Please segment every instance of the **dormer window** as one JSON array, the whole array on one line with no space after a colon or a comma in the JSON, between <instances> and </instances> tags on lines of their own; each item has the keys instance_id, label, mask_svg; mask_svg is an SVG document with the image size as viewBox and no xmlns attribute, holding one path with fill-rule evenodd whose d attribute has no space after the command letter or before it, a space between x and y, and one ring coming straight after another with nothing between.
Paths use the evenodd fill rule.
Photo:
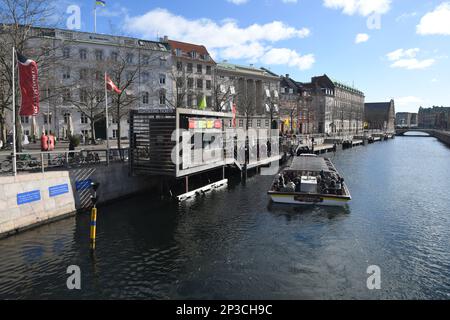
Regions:
<instances>
[{"instance_id":1,"label":"dormer window","mask_svg":"<svg viewBox=\"0 0 450 320\"><path fill-rule=\"evenodd\" d=\"M182 50L180 49L176 49L175 52L176 56L182 56Z\"/></svg>"}]
</instances>

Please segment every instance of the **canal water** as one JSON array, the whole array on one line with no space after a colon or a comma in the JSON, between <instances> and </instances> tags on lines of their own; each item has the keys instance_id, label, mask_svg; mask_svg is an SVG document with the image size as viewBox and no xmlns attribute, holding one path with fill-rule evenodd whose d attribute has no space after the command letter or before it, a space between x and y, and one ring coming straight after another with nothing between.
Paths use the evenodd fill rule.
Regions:
<instances>
[{"instance_id":1,"label":"canal water","mask_svg":"<svg viewBox=\"0 0 450 320\"><path fill-rule=\"evenodd\" d=\"M271 204L266 194L273 177L252 176L245 185L233 181L228 188L182 205L160 203L145 195L100 208L99 212L97 250L94 258L89 255L89 216L81 215L32 230L0 241L0 298L71 299L75 298L100 299L377 299L450 299L450 149L433 138L404 137L329 155L346 179L354 199L347 208L296 208ZM81 270L81 290L69 291L66 286L66 268L77 264ZM367 289L367 268L373 265L379 266L381 273L381 290Z\"/></svg>"}]
</instances>

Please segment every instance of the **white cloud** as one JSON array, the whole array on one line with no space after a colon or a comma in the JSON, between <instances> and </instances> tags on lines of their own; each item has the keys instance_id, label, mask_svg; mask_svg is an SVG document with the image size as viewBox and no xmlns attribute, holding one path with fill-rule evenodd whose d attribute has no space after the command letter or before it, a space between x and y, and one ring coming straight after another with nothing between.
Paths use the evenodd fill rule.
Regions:
<instances>
[{"instance_id":1,"label":"white cloud","mask_svg":"<svg viewBox=\"0 0 450 320\"><path fill-rule=\"evenodd\" d=\"M368 41L370 37L369 35L364 33L360 33L359 35L358 33L355 39L355 42L356 44L363 43Z\"/></svg>"},{"instance_id":2,"label":"white cloud","mask_svg":"<svg viewBox=\"0 0 450 320\"><path fill-rule=\"evenodd\" d=\"M417 54L420 52L420 48L414 48L410 49L399 49L389 53L386 55L388 59L393 62L391 65L392 68L401 68L409 70L425 69L433 65L437 61L434 59L428 59L420 60L416 58Z\"/></svg>"},{"instance_id":3,"label":"white cloud","mask_svg":"<svg viewBox=\"0 0 450 320\"><path fill-rule=\"evenodd\" d=\"M244 4L248 2L248 0L227 0L228 2L238 5Z\"/></svg>"},{"instance_id":4,"label":"white cloud","mask_svg":"<svg viewBox=\"0 0 450 320\"><path fill-rule=\"evenodd\" d=\"M344 14L351 15L358 14L362 16L368 16L372 14L385 14L390 10L391 0L324 0L324 6L328 8L335 9L341 9Z\"/></svg>"},{"instance_id":5,"label":"white cloud","mask_svg":"<svg viewBox=\"0 0 450 320\"><path fill-rule=\"evenodd\" d=\"M298 54L296 51L290 49L284 48L274 48L267 51L261 59L263 63L271 65L287 65L291 67L296 67L302 70L306 70L311 68L315 62L315 58L313 54L303 55Z\"/></svg>"},{"instance_id":6,"label":"white cloud","mask_svg":"<svg viewBox=\"0 0 450 320\"><path fill-rule=\"evenodd\" d=\"M396 22L400 22L416 16L417 16L418 13L416 12L412 12L408 13L404 13L399 16L396 18Z\"/></svg>"},{"instance_id":7,"label":"white cloud","mask_svg":"<svg viewBox=\"0 0 450 320\"><path fill-rule=\"evenodd\" d=\"M418 112L419 107L422 105L426 104L425 100L419 97L413 96L406 96L402 97L398 97L394 99L395 102L396 112Z\"/></svg>"},{"instance_id":8,"label":"white cloud","mask_svg":"<svg viewBox=\"0 0 450 320\"><path fill-rule=\"evenodd\" d=\"M302 28L298 29L290 26L280 21L275 21L264 24L254 24L244 27L239 26L235 20L228 19L218 22L208 19L202 19L190 20L182 16L176 15L165 9L158 8L150 11L139 16L129 17L125 19L124 29L128 32L134 34L147 38L154 38L156 34L169 36L169 38L192 43L205 45L213 53L215 58L230 59L245 59L255 63L261 60L266 54L272 50L275 43L284 40L299 38L304 38L310 36L310 30L306 28ZM300 63L296 63L299 67L304 65ZM297 53L298 57L302 57L301 55Z\"/></svg>"},{"instance_id":9,"label":"white cloud","mask_svg":"<svg viewBox=\"0 0 450 320\"><path fill-rule=\"evenodd\" d=\"M283 3L296 3L299 1L297 0L282 0Z\"/></svg>"},{"instance_id":10,"label":"white cloud","mask_svg":"<svg viewBox=\"0 0 450 320\"><path fill-rule=\"evenodd\" d=\"M392 68L403 68L409 70L425 69L431 66L435 63L435 59L417 60L419 59L413 58L411 59L403 59L396 61L392 64L391 65Z\"/></svg>"},{"instance_id":11,"label":"white cloud","mask_svg":"<svg viewBox=\"0 0 450 320\"><path fill-rule=\"evenodd\" d=\"M415 48L411 49L399 49L394 51L387 54L387 56L390 61L394 61L398 60L402 58L414 58L420 50L419 48Z\"/></svg>"},{"instance_id":12,"label":"white cloud","mask_svg":"<svg viewBox=\"0 0 450 320\"><path fill-rule=\"evenodd\" d=\"M435 10L426 14L422 17L420 22L416 29L417 33L421 35L450 35L450 2L444 2L438 6Z\"/></svg>"}]
</instances>

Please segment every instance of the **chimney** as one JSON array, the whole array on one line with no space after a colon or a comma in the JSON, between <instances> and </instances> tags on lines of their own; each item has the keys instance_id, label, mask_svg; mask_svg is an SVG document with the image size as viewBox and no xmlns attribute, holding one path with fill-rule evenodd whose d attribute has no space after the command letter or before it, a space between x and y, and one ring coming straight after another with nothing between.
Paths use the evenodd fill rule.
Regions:
<instances>
[{"instance_id":1,"label":"chimney","mask_svg":"<svg viewBox=\"0 0 450 320\"><path fill-rule=\"evenodd\" d=\"M288 74L286 74L286 78L290 78L290 75Z\"/></svg>"},{"instance_id":2,"label":"chimney","mask_svg":"<svg viewBox=\"0 0 450 320\"><path fill-rule=\"evenodd\" d=\"M162 38L160 38L160 42L164 43L168 43L168 39L169 40L167 35L166 35Z\"/></svg>"}]
</instances>

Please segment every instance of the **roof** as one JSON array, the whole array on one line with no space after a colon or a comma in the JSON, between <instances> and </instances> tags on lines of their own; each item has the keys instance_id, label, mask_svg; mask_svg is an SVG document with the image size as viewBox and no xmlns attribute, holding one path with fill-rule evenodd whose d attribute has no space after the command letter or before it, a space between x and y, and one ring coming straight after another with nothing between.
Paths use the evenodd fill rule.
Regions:
<instances>
[{"instance_id":1,"label":"roof","mask_svg":"<svg viewBox=\"0 0 450 320\"><path fill-rule=\"evenodd\" d=\"M232 64L227 62L217 63L217 70L221 69L239 73L244 73L256 76L265 77L267 77L279 79L279 77L277 76L273 76L273 74L266 71L266 69L262 68L258 68L251 66L247 66L235 64Z\"/></svg>"},{"instance_id":2,"label":"roof","mask_svg":"<svg viewBox=\"0 0 450 320\"><path fill-rule=\"evenodd\" d=\"M324 158L320 157L301 156L299 157L295 157L290 167L289 166L289 170L302 171L306 171L321 172L319 171L329 172L330 170Z\"/></svg>"},{"instance_id":3,"label":"roof","mask_svg":"<svg viewBox=\"0 0 450 320\"><path fill-rule=\"evenodd\" d=\"M205 46L201 45L194 44L177 41L172 40L168 40L169 45L171 46L173 55L176 55L176 51L177 49L182 51L182 57L187 58L191 58L191 59L199 61L208 62L215 64L214 60L211 58L209 53ZM196 52L197 54L197 58L193 59L191 55L189 54L192 52ZM205 60L200 57L204 56L202 57L208 57L209 60Z\"/></svg>"},{"instance_id":4,"label":"roof","mask_svg":"<svg viewBox=\"0 0 450 320\"><path fill-rule=\"evenodd\" d=\"M365 103L365 109L368 111L375 111L379 112L381 111L388 112L391 107L391 103L392 101L388 102L383 102L369 103Z\"/></svg>"}]
</instances>

